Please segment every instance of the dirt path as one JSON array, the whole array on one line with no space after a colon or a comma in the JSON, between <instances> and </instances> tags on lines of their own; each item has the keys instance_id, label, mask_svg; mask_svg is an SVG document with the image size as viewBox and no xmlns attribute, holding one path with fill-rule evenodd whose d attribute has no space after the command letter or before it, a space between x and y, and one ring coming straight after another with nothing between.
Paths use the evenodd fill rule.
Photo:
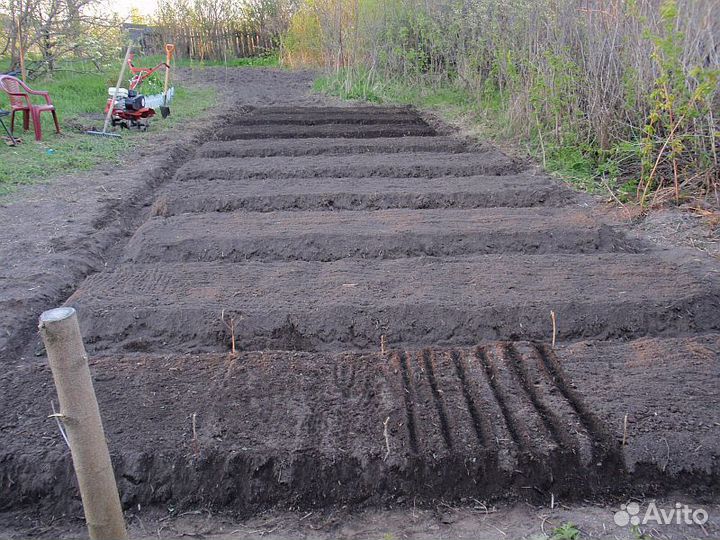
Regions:
<instances>
[{"instance_id":1,"label":"dirt path","mask_svg":"<svg viewBox=\"0 0 720 540\"><path fill-rule=\"evenodd\" d=\"M410 108L334 106L307 95L309 76L276 71L217 72L217 77L236 77L235 106L214 121L213 129L188 134L147 175L137 170L116 185L112 201L103 201L78 178L76 192L87 195L68 218L72 201L51 199L53 191L69 193L62 183L8 207L5 219L16 243L2 253L17 264L3 276L1 302L11 317L6 321L0 399L0 507L18 528L24 512L77 514L79 507L67 451L46 416L53 393L42 350L29 325L39 311L67 299L80 313L125 508L230 510L247 517L269 509L326 513L333 508L429 508L438 504L517 500L537 504L680 493L707 502L717 497L719 484L720 265L696 252L658 248L597 211L594 202L492 148L440 133ZM27 217L51 209L52 220L30 235ZM232 339L241 352L229 356ZM559 323L553 335L551 310Z\"/></svg>"}]
</instances>

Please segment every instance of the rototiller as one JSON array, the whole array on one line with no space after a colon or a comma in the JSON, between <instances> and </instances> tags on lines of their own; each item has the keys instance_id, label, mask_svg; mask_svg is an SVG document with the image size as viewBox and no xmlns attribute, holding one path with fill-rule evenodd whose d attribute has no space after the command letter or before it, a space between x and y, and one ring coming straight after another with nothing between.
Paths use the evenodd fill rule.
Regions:
<instances>
[{"instance_id":1,"label":"rototiller","mask_svg":"<svg viewBox=\"0 0 720 540\"><path fill-rule=\"evenodd\" d=\"M133 75L128 88L109 87L108 92L110 97L107 101L104 113L108 114L112 106L111 125L123 128L136 128L142 131L146 131L150 120L156 113L155 109L159 108L163 119L169 115L169 106L174 95L174 88L169 88L170 65L175 46L169 44L165 46L166 56L166 61L152 68L141 68L134 65L134 54L129 52L126 56L127 65ZM165 69L165 80L163 94L145 96L140 92L140 88L146 80L158 71Z\"/></svg>"}]
</instances>

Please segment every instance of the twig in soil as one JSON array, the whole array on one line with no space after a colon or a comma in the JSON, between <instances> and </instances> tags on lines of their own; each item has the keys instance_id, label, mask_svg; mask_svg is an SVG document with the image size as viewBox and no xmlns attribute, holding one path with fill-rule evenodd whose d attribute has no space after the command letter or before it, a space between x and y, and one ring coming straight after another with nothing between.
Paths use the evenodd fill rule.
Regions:
<instances>
[{"instance_id":1,"label":"twig in soil","mask_svg":"<svg viewBox=\"0 0 720 540\"><path fill-rule=\"evenodd\" d=\"M390 418L390 416L388 416L385 421L383 425L384 425L384 435L386 447L386 453L384 457L383 461L386 461L390 454L389 434L388 433L388 425Z\"/></svg>"},{"instance_id":2,"label":"twig in soil","mask_svg":"<svg viewBox=\"0 0 720 540\"><path fill-rule=\"evenodd\" d=\"M70 449L70 444L66 434L60 422L60 419L64 419L65 415L56 412L53 401L51 399L51 408L54 413L47 418L54 418L56 422L61 435L69 449Z\"/></svg>"},{"instance_id":3,"label":"twig in soil","mask_svg":"<svg viewBox=\"0 0 720 540\"><path fill-rule=\"evenodd\" d=\"M386 339L384 334L382 335L381 336L381 355L384 356L385 356L386 352Z\"/></svg>"},{"instance_id":4,"label":"twig in soil","mask_svg":"<svg viewBox=\"0 0 720 540\"><path fill-rule=\"evenodd\" d=\"M550 536L545 532L544 525L545 527L545 522L549 520L549 516L541 516L541 529L542 533L546 536Z\"/></svg>"},{"instance_id":5,"label":"twig in soil","mask_svg":"<svg viewBox=\"0 0 720 540\"><path fill-rule=\"evenodd\" d=\"M609 193L611 197L615 202L617 204L626 212L628 219L630 219L632 215L626 204L625 204L619 199L605 180L603 178L602 183Z\"/></svg>"},{"instance_id":6,"label":"twig in soil","mask_svg":"<svg viewBox=\"0 0 720 540\"><path fill-rule=\"evenodd\" d=\"M552 347L555 348L556 342L557 326L556 319L556 315L553 309L550 312L552 323Z\"/></svg>"},{"instance_id":7,"label":"twig in soil","mask_svg":"<svg viewBox=\"0 0 720 540\"><path fill-rule=\"evenodd\" d=\"M229 316L229 322L226 322L224 314L224 308L221 313L221 319L223 323L230 333L231 339L231 353L233 357L237 356L236 348L235 329L235 317Z\"/></svg>"},{"instance_id":8,"label":"twig in soil","mask_svg":"<svg viewBox=\"0 0 720 540\"><path fill-rule=\"evenodd\" d=\"M622 447L626 446L627 440L628 420L628 414L626 413L624 417L623 426L623 432Z\"/></svg>"}]
</instances>

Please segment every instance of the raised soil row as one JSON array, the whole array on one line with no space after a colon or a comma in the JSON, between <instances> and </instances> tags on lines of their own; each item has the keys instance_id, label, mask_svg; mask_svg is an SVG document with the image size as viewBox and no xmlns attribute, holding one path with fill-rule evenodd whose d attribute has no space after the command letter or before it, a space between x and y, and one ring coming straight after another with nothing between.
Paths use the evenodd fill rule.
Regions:
<instances>
[{"instance_id":1,"label":"raised soil row","mask_svg":"<svg viewBox=\"0 0 720 540\"><path fill-rule=\"evenodd\" d=\"M116 357L93 360L94 378L124 506L171 505L177 509L230 508L244 514L272 507L308 509L335 504L369 504L424 505L439 497L448 503L469 497L487 501L510 496L547 503L552 494L557 500L612 494L646 494L668 487L706 493L718 488L720 427L712 419L719 401L720 339L717 334L694 338L638 340L630 344L587 342L556 348L534 343L485 343L470 349L391 350L381 353L331 355L284 352L241 353L236 359L225 355L184 356L170 355ZM37 379L52 386L48 368L41 364L0 373L0 406L5 413L0 438L0 509L42 503L68 514L79 510L69 454L57 433L45 395L22 390Z\"/></svg>"},{"instance_id":2,"label":"raised soil row","mask_svg":"<svg viewBox=\"0 0 720 540\"><path fill-rule=\"evenodd\" d=\"M389 344L431 345L436 344L470 345L484 339L517 339L550 340L552 333L550 310L555 311L559 320L557 335L562 340L627 338L720 330L720 289L716 273L691 260L681 261L658 254L603 253L594 255L492 255L445 258L423 257L391 260L349 259L327 262L166 263L121 265L117 270L94 275L67 301L80 311L83 333L94 349L161 351L201 351L230 349L230 337L221 320L222 311L236 319L235 340L241 350L282 349L300 350L377 349L382 335ZM652 268L653 287L647 287L647 268Z\"/></svg>"}]
</instances>

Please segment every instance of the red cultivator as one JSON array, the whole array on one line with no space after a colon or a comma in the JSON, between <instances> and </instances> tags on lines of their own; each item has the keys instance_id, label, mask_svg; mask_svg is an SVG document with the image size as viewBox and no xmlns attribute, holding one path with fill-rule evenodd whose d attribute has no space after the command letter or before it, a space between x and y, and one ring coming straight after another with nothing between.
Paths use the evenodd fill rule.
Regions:
<instances>
[{"instance_id":1,"label":"red cultivator","mask_svg":"<svg viewBox=\"0 0 720 540\"><path fill-rule=\"evenodd\" d=\"M130 53L127 58L127 64L133 76L130 81L129 88L109 88L110 97L107 101L105 109L106 115L113 106L111 121L112 126L119 126L123 128L130 128L135 127L142 131L147 130L150 118L154 117L156 108L160 107L165 118L169 113L168 106L173 96L173 89L168 90L170 63L174 49L174 45L166 45L166 61L159 64L152 68L140 68L133 65L134 54ZM145 96L139 92L142 83L158 71L166 70L164 91L161 95Z\"/></svg>"}]
</instances>

